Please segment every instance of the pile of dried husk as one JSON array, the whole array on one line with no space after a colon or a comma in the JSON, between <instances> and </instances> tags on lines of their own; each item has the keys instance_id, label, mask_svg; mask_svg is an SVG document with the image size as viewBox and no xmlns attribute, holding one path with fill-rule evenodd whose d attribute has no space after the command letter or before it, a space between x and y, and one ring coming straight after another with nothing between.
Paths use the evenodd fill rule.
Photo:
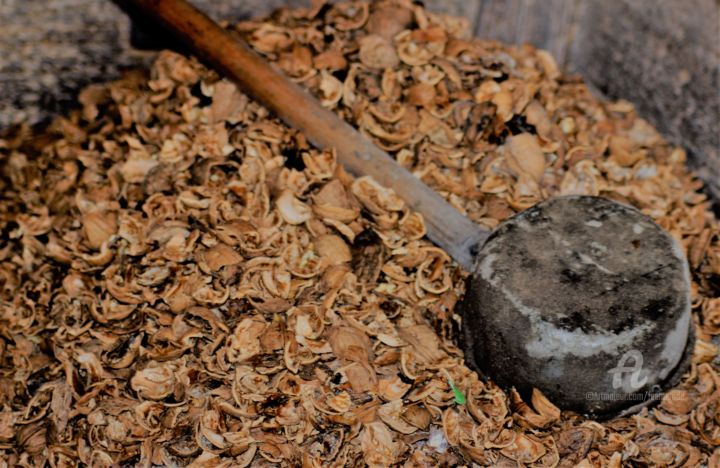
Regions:
<instances>
[{"instance_id":1,"label":"pile of dried husk","mask_svg":"<svg viewBox=\"0 0 720 468\"><path fill-rule=\"evenodd\" d=\"M459 323L454 311L466 274L424 236L424 223L394 193L367 179L353 179L342 170L332 152L320 152L229 83L194 60L164 51L148 74L133 73L116 82L88 87L79 97L83 109L36 134L23 127L0 139L2 162L0 185L0 449L5 466L139 465L192 466L461 466L717 466L720 461L720 382L717 359L720 324L720 235L698 183L685 167L685 152L668 144L627 102L604 103L593 97L579 79L561 74L547 52L468 38L465 21L431 13L408 1L376 4L348 3L276 12L271 18L232 25L252 46L478 223L491 228L512 214L552 195L597 194L636 206L663 226L685 247L692 269L694 318L697 336L691 371L658 404L634 416L599 423L559 410L538 391L529 402L482 381L465 366L455 338Z\"/></svg>"}]
</instances>

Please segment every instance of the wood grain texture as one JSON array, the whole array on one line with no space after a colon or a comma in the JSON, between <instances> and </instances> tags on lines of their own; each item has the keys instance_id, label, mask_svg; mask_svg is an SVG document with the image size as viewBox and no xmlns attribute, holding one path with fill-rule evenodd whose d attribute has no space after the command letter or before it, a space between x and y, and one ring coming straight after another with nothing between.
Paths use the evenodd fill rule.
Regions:
<instances>
[{"instance_id":1,"label":"wood grain texture","mask_svg":"<svg viewBox=\"0 0 720 468\"><path fill-rule=\"evenodd\" d=\"M526 0L525 23L519 32L517 42L522 43L527 42L548 50L561 65L565 62L567 49L572 39L571 29L573 25L573 17L577 2L573 0Z\"/></svg>"},{"instance_id":2,"label":"wood grain texture","mask_svg":"<svg viewBox=\"0 0 720 468\"><path fill-rule=\"evenodd\" d=\"M475 35L484 39L491 39L508 43L517 43L518 32L522 27L523 18L525 9L525 0L482 0L479 10L479 15L476 22L475 31Z\"/></svg>"},{"instance_id":3,"label":"wood grain texture","mask_svg":"<svg viewBox=\"0 0 720 468\"><path fill-rule=\"evenodd\" d=\"M449 15L462 17L467 19L472 29L477 18L482 1L480 0L427 0L423 2L428 10Z\"/></svg>"},{"instance_id":4,"label":"wood grain texture","mask_svg":"<svg viewBox=\"0 0 720 468\"><path fill-rule=\"evenodd\" d=\"M613 99L623 98L635 103L640 114L654 124L662 134L689 150L689 163L705 181L716 200L720 200L720 7L716 0L686 0L682 2L671 0L621 0L615 1L583 0L577 20L580 26L570 54L569 67L582 75L606 96Z\"/></svg>"},{"instance_id":5,"label":"wood grain texture","mask_svg":"<svg viewBox=\"0 0 720 468\"><path fill-rule=\"evenodd\" d=\"M566 53L573 36L574 14L576 10L577 0L482 0L476 25L475 34L479 37L493 39L504 42L517 44L530 43L538 47L549 50L561 66L565 61Z\"/></svg>"}]
</instances>

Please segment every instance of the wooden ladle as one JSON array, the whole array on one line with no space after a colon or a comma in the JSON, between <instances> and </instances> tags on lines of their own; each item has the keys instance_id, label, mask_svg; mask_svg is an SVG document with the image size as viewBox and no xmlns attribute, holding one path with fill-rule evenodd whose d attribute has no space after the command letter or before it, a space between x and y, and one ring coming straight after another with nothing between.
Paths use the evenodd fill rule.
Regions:
<instances>
[{"instance_id":1,"label":"wooden ladle","mask_svg":"<svg viewBox=\"0 0 720 468\"><path fill-rule=\"evenodd\" d=\"M636 209L598 197L579 196L551 198L505 221L491 233L479 227L331 111L322 107L313 97L274 68L241 41L184 0L118 0L158 21L206 62L272 110L288 124L303 133L316 148L335 148L339 161L355 176L369 176L395 192L424 217L428 237L472 274L461 308L466 359L473 367L505 387L514 386L527 396L536 387L561 407L604 418L653 401L651 390L671 386L685 369L691 340L690 287L687 260L676 242L654 222Z\"/></svg>"}]
</instances>

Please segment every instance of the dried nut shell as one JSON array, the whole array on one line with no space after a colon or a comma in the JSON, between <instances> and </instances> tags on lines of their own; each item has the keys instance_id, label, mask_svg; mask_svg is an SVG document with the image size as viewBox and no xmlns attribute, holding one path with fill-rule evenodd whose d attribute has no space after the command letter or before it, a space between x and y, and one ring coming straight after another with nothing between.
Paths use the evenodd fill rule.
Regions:
<instances>
[{"instance_id":1,"label":"dried nut shell","mask_svg":"<svg viewBox=\"0 0 720 468\"><path fill-rule=\"evenodd\" d=\"M386 467L394 464L399 453L400 448L398 443L394 441L393 435L386 425L381 422L371 422L365 424L360 436L361 438L361 445L364 456L364 460L367 465L372 468Z\"/></svg>"},{"instance_id":2,"label":"dried nut shell","mask_svg":"<svg viewBox=\"0 0 720 468\"><path fill-rule=\"evenodd\" d=\"M367 335L353 328L346 326L335 326L330 329L329 338L329 342L333 352L337 357L346 363L345 372L355 392L375 391L377 384L377 376L374 371L370 362L372 356L371 343Z\"/></svg>"},{"instance_id":3,"label":"dried nut shell","mask_svg":"<svg viewBox=\"0 0 720 468\"><path fill-rule=\"evenodd\" d=\"M233 83L223 80L214 85L212 95L212 104L210 112L212 123L216 123L226 121L233 123L240 121L244 110L248 103L248 97L240 92L236 85Z\"/></svg>"},{"instance_id":4,"label":"dried nut shell","mask_svg":"<svg viewBox=\"0 0 720 468\"><path fill-rule=\"evenodd\" d=\"M490 100L495 105L496 109L496 113L502 121L506 122L512 118L513 114L513 98L511 93L506 91L500 91L494 94L493 94Z\"/></svg>"},{"instance_id":5,"label":"dried nut shell","mask_svg":"<svg viewBox=\"0 0 720 468\"><path fill-rule=\"evenodd\" d=\"M436 94L435 89L433 85L424 83L418 83L408 89L407 99L410 103L419 106L427 106L434 101Z\"/></svg>"},{"instance_id":6,"label":"dried nut shell","mask_svg":"<svg viewBox=\"0 0 720 468\"><path fill-rule=\"evenodd\" d=\"M360 47L359 56L362 63L367 67L379 69L393 68L399 64L399 59L395 50L390 41L381 36L373 35L369 35L360 39Z\"/></svg>"},{"instance_id":7,"label":"dried nut shell","mask_svg":"<svg viewBox=\"0 0 720 468\"><path fill-rule=\"evenodd\" d=\"M368 20L366 28L370 34L379 35L386 39L390 40L410 25L413 20L413 15L411 10L400 5L382 4L373 9Z\"/></svg>"},{"instance_id":8,"label":"dried nut shell","mask_svg":"<svg viewBox=\"0 0 720 468\"><path fill-rule=\"evenodd\" d=\"M176 381L174 369L169 365L160 365L156 363L150 363L150 365L144 369L135 373L130 382L131 388L137 392L143 398L147 398L153 400L160 400L170 395L175 389Z\"/></svg>"},{"instance_id":9,"label":"dried nut shell","mask_svg":"<svg viewBox=\"0 0 720 468\"><path fill-rule=\"evenodd\" d=\"M211 271L217 271L226 266L231 265L235 265L243 261L243 257L235 250L226 244L220 243L202 252L200 261L205 262Z\"/></svg>"},{"instance_id":10,"label":"dried nut shell","mask_svg":"<svg viewBox=\"0 0 720 468\"><path fill-rule=\"evenodd\" d=\"M340 70L346 68L347 65L347 61L341 51L331 49L323 52L313 57L314 68L321 70Z\"/></svg>"},{"instance_id":11,"label":"dried nut shell","mask_svg":"<svg viewBox=\"0 0 720 468\"><path fill-rule=\"evenodd\" d=\"M358 1L354 2L340 2L334 5L333 10L330 15L334 21L335 27L341 31L348 31L360 28L365 24L369 16L369 7L368 3Z\"/></svg>"},{"instance_id":12,"label":"dried nut shell","mask_svg":"<svg viewBox=\"0 0 720 468\"><path fill-rule=\"evenodd\" d=\"M378 393L387 401L397 400L403 397L411 387L411 385L404 382L397 376L379 380L378 385Z\"/></svg>"},{"instance_id":13,"label":"dried nut shell","mask_svg":"<svg viewBox=\"0 0 720 468\"><path fill-rule=\"evenodd\" d=\"M331 108L335 106L339 102L342 97L343 88L342 83L338 79L324 71L321 73L321 79L319 89L322 93L320 102L324 107Z\"/></svg>"},{"instance_id":14,"label":"dried nut shell","mask_svg":"<svg viewBox=\"0 0 720 468\"><path fill-rule=\"evenodd\" d=\"M316 240L315 244L319 255L326 264L333 265L350 262L352 259L350 249L343 239L338 236L329 234L322 236Z\"/></svg>"},{"instance_id":15,"label":"dried nut shell","mask_svg":"<svg viewBox=\"0 0 720 468\"><path fill-rule=\"evenodd\" d=\"M312 211L310 207L296 198L290 191L284 191L277 200L276 202L278 210L284 221L294 225L301 224L309 220L312 216Z\"/></svg>"},{"instance_id":16,"label":"dried nut shell","mask_svg":"<svg viewBox=\"0 0 720 468\"><path fill-rule=\"evenodd\" d=\"M428 411L420 405L413 405L405 408L403 411L401 416L403 420L421 430L427 430L432 421L432 416L429 411Z\"/></svg>"},{"instance_id":17,"label":"dried nut shell","mask_svg":"<svg viewBox=\"0 0 720 468\"><path fill-rule=\"evenodd\" d=\"M352 192L363 205L367 209L376 214L381 215L389 211L398 211L403 209L405 205L404 201L397 196L393 191L381 186L370 177L361 177L354 181L351 188Z\"/></svg>"},{"instance_id":18,"label":"dried nut shell","mask_svg":"<svg viewBox=\"0 0 720 468\"><path fill-rule=\"evenodd\" d=\"M404 434L410 434L416 431L417 427L406 422L402 417L401 413L403 405L401 400L395 400L381 406L378 410L378 414L382 421L384 422L393 429Z\"/></svg>"},{"instance_id":19,"label":"dried nut shell","mask_svg":"<svg viewBox=\"0 0 720 468\"><path fill-rule=\"evenodd\" d=\"M153 159L148 156L143 156L139 155L134 157L131 156L121 167L120 172L124 179L126 181L130 183L138 183L142 182L152 169L158 165L158 161Z\"/></svg>"},{"instance_id":20,"label":"dried nut shell","mask_svg":"<svg viewBox=\"0 0 720 468\"><path fill-rule=\"evenodd\" d=\"M538 182L542 179L545 169L545 158L535 136L525 133L508 137L505 144L506 152L506 158L511 169L518 175L526 175L536 182Z\"/></svg>"},{"instance_id":21,"label":"dried nut shell","mask_svg":"<svg viewBox=\"0 0 720 468\"><path fill-rule=\"evenodd\" d=\"M502 449L501 453L507 457L519 463L531 463L536 461L542 457L547 453L547 450L541 442L535 437L516 432L516 435L511 443Z\"/></svg>"},{"instance_id":22,"label":"dried nut shell","mask_svg":"<svg viewBox=\"0 0 720 468\"><path fill-rule=\"evenodd\" d=\"M94 249L98 249L116 233L118 228L117 216L114 212L91 211L83 215L83 229L87 242L88 246Z\"/></svg>"},{"instance_id":23,"label":"dried nut shell","mask_svg":"<svg viewBox=\"0 0 720 468\"><path fill-rule=\"evenodd\" d=\"M690 413L695 405L694 397L686 390L679 389L675 389L668 392L664 395L660 406L665 410L675 415L684 415Z\"/></svg>"},{"instance_id":24,"label":"dried nut shell","mask_svg":"<svg viewBox=\"0 0 720 468\"><path fill-rule=\"evenodd\" d=\"M313 198L313 204L312 209L318 216L335 220L345 223L351 222L359 216L360 212L360 208L351 202L345 189L339 181L335 180L325 185Z\"/></svg>"}]
</instances>

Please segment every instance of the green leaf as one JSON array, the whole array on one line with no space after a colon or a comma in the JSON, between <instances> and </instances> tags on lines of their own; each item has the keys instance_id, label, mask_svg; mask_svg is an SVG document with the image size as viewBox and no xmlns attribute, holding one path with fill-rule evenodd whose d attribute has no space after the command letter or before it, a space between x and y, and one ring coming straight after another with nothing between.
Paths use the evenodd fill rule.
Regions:
<instances>
[{"instance_id":1,"label":"green leaf","mask_svg":"<svg viewBox=\"0 0 720 468\"><path fill-rule=\"evenodd\" d=\"M455 403L459 405L463 405L466 404L466 399L464 395L462 393L455 385L452 380L448 380L449 384L454 394Z\"/></svg>"}]
</instances>

